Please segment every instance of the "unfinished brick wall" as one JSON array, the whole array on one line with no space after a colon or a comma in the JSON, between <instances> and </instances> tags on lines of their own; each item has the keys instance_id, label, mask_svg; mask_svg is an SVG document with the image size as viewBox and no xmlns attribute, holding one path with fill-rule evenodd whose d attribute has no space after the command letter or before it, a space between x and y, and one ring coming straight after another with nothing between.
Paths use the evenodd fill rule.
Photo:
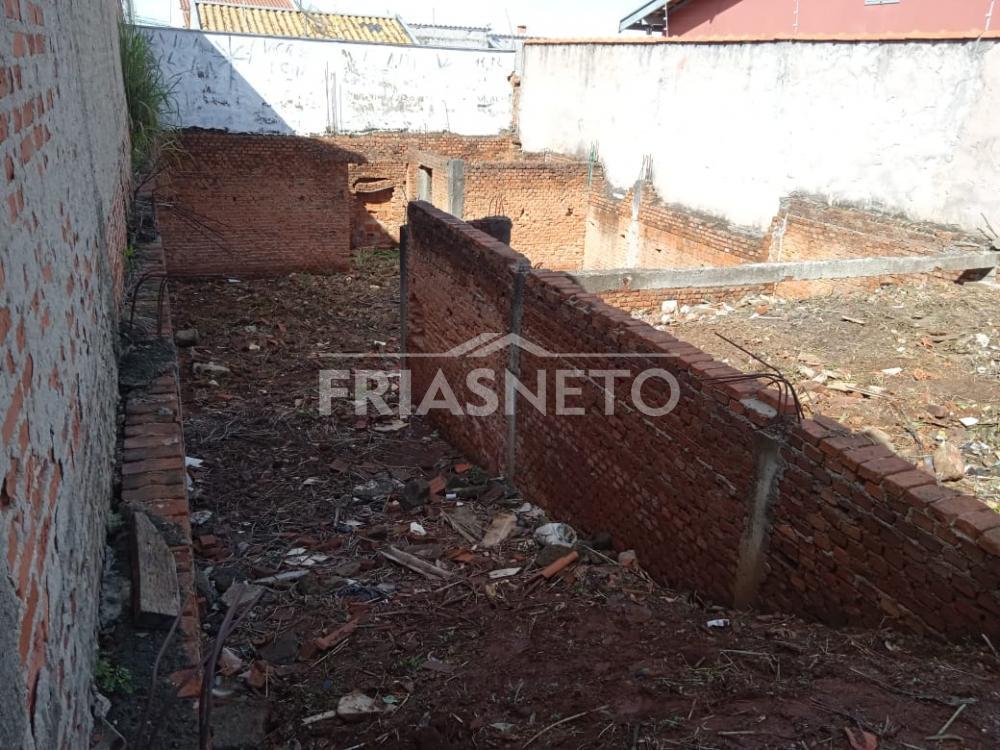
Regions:
<instances>
[{"instance_id":1,"label":"unfinished brick wall","mask_svg":"<svg viewBox=\"0 0 1000 750\"><path fill-rule=\"evenodd\" d=\"M783 261L893 256L936 255L944 252L957 243L977 244L979 240L956 228L916 221L875 209L834 203L820 196L793 194L782 199L765 241L769 261ZM895 283L921 277L898 277L832 281L784 282L778 285L778 292L787 296L804 297L843 291L875 288L881 283ZM952 272L924 276L922 280L937 279L954 281L963 275Z\"/></svg>"},{"instance_id":2,"label":"unfinished brick wall","mask_svg":"<svg viewBox=\"0 0 1000 750\"><path fill-rule=\"evenodd\" d=\"M389 248L397 245L407 203L416 197L414 153L428 154L441 165L433 174L435 203L447 208L447 163L449 159L502 160L516 153L509 136L473 137L442 133L423 134L389 133L313 138L240 134L192 129L181 132L181 156L156 187L157 216L171 275L264 275L303 271L327 273L348 268L352 251L361 248Z\"/></svg>"},{"instance_id":3,"label":"unfinished brick wall","mask_svg":"<svg viewBox=\"0 0 1000 750\"><path fill-rule=\"evenodd\" d=\"M58 3L53 0L5 0L0 23L0 208L0 368L0 545L0 747L45 750L88 747L91 723L90 694L96 651L97 612L107 510L110 505L117 396L115 334L125 242L123 182L128 170L125 107L119 64L117 22L121 5L110 0L85 4Z\"/></svg>"},{"instance_id":4,"label":"unfinished brick wall","mask_svg":"<svg viewBox=\"0 0 1000 750\"><path fill-rule=\"evenodd\" d=\"M352 207L348 181L348 163L364 158L335 145L307 138L237 134L189 130L180 137L181 154L155 190L156 212L170 274L175 275L229 274L264 275L302 271L327 272L346 269L350 263Z\"/></svg>"},{"instance_id":5,"label":"unfinished brick wall","mask_svg":"<svg viewBox=\"0 0 1000 750\"><path fill-rule=\"evenodd\" d=\"M583 268L585 221L590 193L604 191L603 174L598 166L590 167L587 163L557 160L520 160L511 162L469 162L465 166L464 216L472 218L504 214L513 221L511 246L528 257L535 266L569 270Z\"/></svg>"},{"instance_id":6,"label":"unfinished brick wall","mask_svg":"<svg viewBox=\"0 0 1000 750\"><path fill-rule=\"evenodd\" d=\"M400 133L374 133L362 135L323 137L322 141L364 157L365 163L349 165L349 184L353 202L352 225L352 248L372 247L391 248L399 242L399 227L405 223L406 204L417 198L416 163L423 156L428 162L427 166L436 166L434 181L436 205L447 208L447 160L453 158L472 160L499 160L515 156L517 152L508 136L482 137L463 136L447 133L418 134Z\"/></svg>"},{"instance_id":7,"label":"unfinished brick wall","mask_svg":"<svg viewBox=\"0 0 1000 750\"><path fill-rule=\"evenodd\" d=\"M410 280L408 306L408 351L443 353L475 336L509 331L512 288L508 267L521 257L500 242L456 219L441 221L440 216L449 215L425 203L412 204L408 214L409 227L408 276ZM494 472L504 463L506 423L502 413L471 420L441 412L439 419L446 425L450 441L462 451L471 450ZM501 371L508 355L504 347L487 355L472 358L422 357L410 361L414 393L426 393L439 369L446 373L448 382L462 403L477 401L466 386L468 373L480 367ZM463 286L473 279L483 284L473 296ZM414 210L413 205L427 206L429 210ZM468 349L479 349L470 343Z\"/></svg>"},{"instance_id":8,"label":"unfinished brick wall","mask_svg":"<svg viewBox=\"0 0 1000 750\"><path fill-rule=\"evenodd\" d=\"M638 201L633 187L620 200L601 195L592 195L588 207L584 267L588 269L604 269L629 267L659 268L705 266L725 266L762 261L764 254L764 240L761 234L733 226L724 220L675 205L666 205L659 200L650 184L640 183Z\"/></svg>"},{"instance_id":9,"label":"unfinished brick wall","mask_svg":"<svg viewBox=\"0 0 1000 750\"><path fill-rule=\"evenodd\" d=\"M583 290L561 272L522 269L527 261L501 244L425 203L409 208L411 302L419 311L407 342L409 352L443 352L475 336L517 320L518 276L523 276L520 335L555 356L520 351L520 378L534 390L540 370L552 389L553 369L666 369L680 384L679 403L669 414L651 418L628 406L629 381L617 380L614 415L605 416L603 382L593 377L574 380L583 392L571 402L586 413L573 416L539 413L519 397L513 446L507 444L505 418L458 416L435 411L430 415L456 445L494 471L507 471L527 500L543 505L553 516L589 531L610 530L619 548L634 547L643 565L663 581L700 591L718 601L800 613L833 623L874 624L884 621L914 631L956 636L1000 633L1000 517L974 498L956 495L866 437L851 434L829 419L795 421L775 392L756 382L722 384L711 379L737 373L698 349L638 321ZM453 386L473 367L500 366L496 351L492 361L474 357L440 360ZM418 399L433 377L432 360L413 359L414 393ZM648 403L663 404L667 392L652 380L643 391ZM787 414L785 430L760 430L771 422L767 406ZM610 354L585 358L573 352ZM513 447L514 462L504 459Z\"/></svg>"},{"instance_id":10,"label":"unfinished brick wall","mask_svg":"<svg viewBox=\"0 0 1000 750\"><path fill-rule=\"evenodd\" d=\"M729 287L721 289L705 288L671 288L611 291L599 293L600 298L609 304L629 312L644 310L658 311L666 300L675 300L680 305L694 305L704 303L736 302L749 295L769 295L774 293L775 284L758 284Z\"/></svg>"},{"instance_id":11,"label":"unfinished brick wall","mask_svg":"<svg viewBox=\"0 0 1000 750\"><path fill-rule=\"evenodd\" d=\"M201 627L196 591L186 467L179 375L168 292L161 298L157 283L147 283L136 289L133 335L137 337L140 330L149 342L159 337L161 347L170 354L163 374L140 386L132 388L124 395L125 409L122 449L122 503L129 513L145 513L158 527L171 530L163 536L169 541L176 566L178 587L182 609L177 638L166 661L175 667L169 677L180 698L193 698L198 694L201 684ZM158 243L138 250L135 260L138 273L161 273L166 269L162 248Z\"/></svg>"}]
</instances>

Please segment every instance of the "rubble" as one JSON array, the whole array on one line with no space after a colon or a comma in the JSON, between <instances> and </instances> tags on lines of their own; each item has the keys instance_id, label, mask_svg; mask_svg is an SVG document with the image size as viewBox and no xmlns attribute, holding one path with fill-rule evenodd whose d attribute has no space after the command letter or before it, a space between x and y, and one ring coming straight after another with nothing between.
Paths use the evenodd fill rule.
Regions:
<instances>
[{"instance_id":1,"label":"rubble","mask_svg":"<svg viewBox=\"0 0 1000 750\"><path fill-rule=\"evenodd\" d=\"M965 463L960 449L955 445L949 442L943 442L935 451L933 455L933 462L935 474L940 480L952 482L961 479L965 476Z\"/></svg>"},{"instance_id":2,"label":"rubble","mask_svg":"<svg viewBox=\"0 0 1000 750\"><path fill-rule=\"evenodd\" d=\"M916 745L939 728L953 710L871 686L859 691L852 667L928 696L975 695L983 702L975 710L991 711L992 654L963 652L961 661L939 646L892 635L893 651L881 645L888 634L821 629L788 616L705 608L694 596L655 585L642 568L640 555L605 530L568 527L445 444L426 421L412 417L404 430L380 432L373 416L360 425L352 404L334 405L334 417L315 415L315 359L294 370L295 352L327 350L370 351L372 317L396 309L361 283L313 277L227 286L193 321L206 333L204 356L222 357L249 380L227 386L231 400L197 380L185 382L186 445L204 459L197 508L211 513L197 532L215 537L211 559L199 548L197 562L232 605L248 580L263 597L224 643L236 660L223 655L215 676L220 704L267 698L266 745L277 748L366 747L538 747L562 745L604 747L704 746L765 748L791 735L817 747L835 734L843 739L841 714L853 715L871 732L889 712L901 726L894 739ZM247 321L274 320L280 364L242 351ZM989 439L968 434L955 419L974 411L949 404L951 439L979 465L991 457ZM214 637L227 611L227 603L201 601L206 635ZM984 720L970 709L953 728L975 738ZM961 671L927 669L928 659L961 666ZM283 384L281 395L260 393L278 376ZM494 529L504 531L495 546L481 544ZM802 362L820 373L837 365ZM709 620L729 620L728 628L706 627ZM794 704L796 725L781 714ZM771 316L789 308L769 301ZM305 326L314 315L323 325Z\"/></svg>"}]
</instances>

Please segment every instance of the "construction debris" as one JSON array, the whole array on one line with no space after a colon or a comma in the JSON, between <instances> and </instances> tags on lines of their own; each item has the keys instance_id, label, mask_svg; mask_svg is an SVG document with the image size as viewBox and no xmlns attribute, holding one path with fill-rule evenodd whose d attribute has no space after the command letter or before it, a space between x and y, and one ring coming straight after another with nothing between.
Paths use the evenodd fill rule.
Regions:
<instances>
[{"instance_id":1,"label":"construction debris","mask_svg":"<svg viewBox=\"0 0 1000 750\"><path fill-rule=\"evenodd\" d=\"M517 525L517 517L514 513L505 512L495 515L490 526L487 530L479 545L484 548L490 548L495 547L504 541L511 533Z\"/></svg>"},{"instance_id":2,"label":"construction debris","mask_svg":"<svg viewBox=\"0 0 1000 750\"><path fill-rule=\"evenodd\" d=\"M559 521L460 455L417 416L399 431L377 432L381 417L357 418L352 402L334 403L332 417L315 416L315 359L300 369L289 368L301 351L370 351L372 337L390 341L395 301L341 276L292 278L240 284L177 285L186 300L172 308L201 311L183 324L203 330L203 358L225 359L241 377L224 392L195 379L185 381L186 445L206 462L198 475L195 508L212 512L197 533L214 538L195 562L221 593L248 579L264 589L258 603L225 643L242 665L222 654L213 687L220 703L265 698L269 708L266 743L278 748L482 748L563 746L620 747L718 746L761 750L800 737L809 747L845 741L842 715L877 736L891 714L895 743L918 746L944 724L956 707L912 698L978 697L947 731L993 742L988 717L1000 709L992 689L996 661L985 645L956 654L943 646L885 632L826 629L786 616L708 608L695 597L656 586L640 567L656 546L616 554L629 541L589 527L556 537L564 546L536 542L535 529ZM974 414L995 422L983 404L957 405L933 390L920 401L920 420L929 420L926 403L944 403L948 419L923 439L933 448L939 430L978 468L999 461L986 430L961 428L956 419ZM279 342L273 359L243 351L248 321ZM880 371L900 360L844 370L836 377L864 386L890 383ZM515 515L516 523L495 547L479 544L501 514ZM227 603L202 603L206 633L218 632ZM853 666L892 685L905 685L907 696L868 682L860 690ZM850 326L857 335L879 328L867 312L868 326ZM834 360L805 366L836 371ZM706 627L709 620L730 620L727 627ZM552 687L584 684L580 692ZM909 362L893 383L912 373ZM774 303L769 316L789 309Z\"/></svg>"},{"instance_id":3,"label":"construction debris","mask_svg":"<svg viewBox=\"0 0 1000 750\"><path fill-rule=\"evenodd\" d=\"M133 515L131 544L133 581L132 590L134 615L137 623L150 628L169 628L180 614L180 602L175 561L166 541L145 513L135 511Z\"/></svg>"},{"instance_id":4,"label":"construction debris","mask_svg":"<svg viewBox=\"0 0 1000 750\"><path fill-rule=\"evenodd\" d=\"M403 566L428 578L434 579L436 578L447 579L455 576L452 572L439 568L420 559L411 554L402 551L391 546L380 550L380 554L387 559L395 563Z\"/></svg>"}]
</instances>

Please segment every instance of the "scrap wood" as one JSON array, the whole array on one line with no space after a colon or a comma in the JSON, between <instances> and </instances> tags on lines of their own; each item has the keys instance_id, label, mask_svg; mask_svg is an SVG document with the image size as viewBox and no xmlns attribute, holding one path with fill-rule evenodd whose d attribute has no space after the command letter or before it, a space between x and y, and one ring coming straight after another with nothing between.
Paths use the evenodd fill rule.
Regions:
<instances>
[{"instance_id":1,"label":"scrap wood","mask_svg":"<svg viewBox=\"0 0 1000 750\"><path fill-rule=\"evenodd\" d=\"M447 513L443 512L440 514L452 528L470 543L475 544L479 541L478 537L476 536L460 522Z\"/></svg>"},{"instance_id":2,"label":"scrap wood","mask_svg":"<svg viewBox=\"0 0 1000 750\"><path fill-rule=\"evenodd\" d=\"M389 545L388 547L379 551L380 555L393 562L421 574L428 578L452 578L454 574L430 564L410 554Z\"/></svg>"},{"instance_id":3,"label":"scrap wood","mask_svg":"<svg viewBox=\"0 0 1000 750\"><path fill-rule=\"evenodd\" d=\"M498 513L493 519L480 544L483 548L489 548L497 546L510 536L517 524L517 516L513 513Z\"/></svg>"}]
</instances>

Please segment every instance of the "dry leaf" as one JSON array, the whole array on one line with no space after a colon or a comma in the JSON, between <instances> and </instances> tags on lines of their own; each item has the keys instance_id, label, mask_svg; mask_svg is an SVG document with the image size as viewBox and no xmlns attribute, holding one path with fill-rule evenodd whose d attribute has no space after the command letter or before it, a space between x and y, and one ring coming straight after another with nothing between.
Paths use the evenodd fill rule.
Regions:
<instances>
[{"instance_id":1,"label":"dry leaf","mask_svg":"<svg viewBox=\"0 0 1000 750\"><path fill-rule=\"evenodd\" d=\"M877 737L871 733L860 729L855 731L846 727L843 729L852 750L878 750L879 745Z\"/></svg>"}]
</instances>

